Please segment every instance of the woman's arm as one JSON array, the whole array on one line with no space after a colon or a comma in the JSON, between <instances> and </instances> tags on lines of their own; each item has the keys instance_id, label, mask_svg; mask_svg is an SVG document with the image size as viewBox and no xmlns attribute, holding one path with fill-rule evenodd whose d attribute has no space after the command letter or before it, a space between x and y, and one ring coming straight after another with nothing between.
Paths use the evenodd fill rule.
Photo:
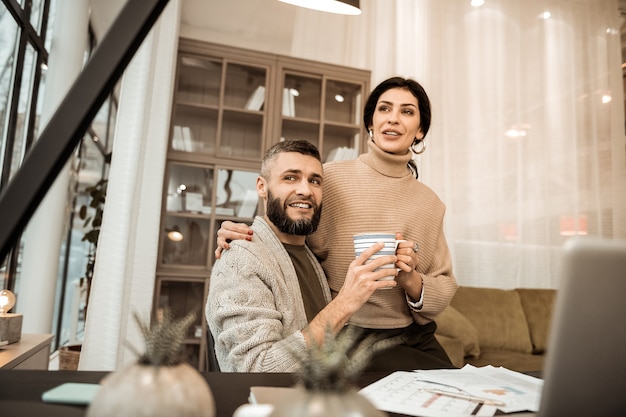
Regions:
<instances>
[{"instance_id":1,"label":"woman's arm","mask_svg":"<svg viewBox=\"0 0 626 417\"><path fill-rule=\"evenodd\" d=\"M250 241L253 234L253 232L246 223L236 223L229 220L222 222L219 230L217 232L217 247L215 251L215 258L219 259L223 250L227 250L230 248L229 243L233 240L242 240L244 239Z\"/></svg>"}]
</instances>

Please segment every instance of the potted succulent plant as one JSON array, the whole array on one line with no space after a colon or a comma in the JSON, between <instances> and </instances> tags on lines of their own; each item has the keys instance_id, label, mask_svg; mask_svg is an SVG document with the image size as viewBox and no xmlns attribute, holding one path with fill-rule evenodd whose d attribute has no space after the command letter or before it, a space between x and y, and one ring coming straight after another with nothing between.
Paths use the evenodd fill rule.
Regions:
<instances>
[{"instance_id":1,"label":"potted succulent plant","mask_svg":"<svg viewBox=\"0 0 626 417\"><path fill-rule=\"evenodd\" d=\"M378 340L368 337L357 343L359 332L353 327L347 327L335 337L330 331L326 333L323 343L311 346L303 355L297 355L300 363L300 367L297 376L299 382L297 392L287 400L277 403L270 417L382 417L387 415L376 408L371 402L359 394L356 388L355 381L368 364L373 354L381 350L386 349L398 343L400 338Z\"/></svg>"},{"instance_id":2,"label":"potted succulent plant","mask_svg":"<svg viewBox=\"0 0 626 417\"><path fill-rule=\"evenodd\" d=\"M170 310L166 308L162 319L149 327L135 316L144 337L145 349L136 362L122 369L107 375L101 382L101 386L87 409L86 417L133 417L137 416L168 417L214 417L216 412L214 399L208 383L198 371L182 360L181 351L186 332L197 316L194 310L181 319L174 319Z\"/></svg>"}]
</instances>

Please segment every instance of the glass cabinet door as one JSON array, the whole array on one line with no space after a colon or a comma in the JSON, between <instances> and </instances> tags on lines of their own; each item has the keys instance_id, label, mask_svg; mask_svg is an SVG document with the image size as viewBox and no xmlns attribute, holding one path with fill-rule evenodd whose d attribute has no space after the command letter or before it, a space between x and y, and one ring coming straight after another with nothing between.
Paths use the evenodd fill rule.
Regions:
<instances>
[{"instance_id":1,"label":"glass cabinet door","mask_svg":"<svg viewBox=\"0 0 626 417\"><path fill-rule=\"evenodd\" d=\"M263 140L265 129L265 104L267 89L267 68L256 66L233 63L224 60L182 55L179 59L178 79L171 136L171 149L175 151L230 157L241 157L251 159L260 158L263 150Z\"/></svg>"},{"instance_id":2,"label":"glass cabinet door","mask_svg":"<svg viewBox=\"0 0 626 417\"><path fill-rule=\"evenodd\" d=\"M220 156L233 157L241 157L251 159L257 159L262 156L263 146L263 138L265 126L265 105L267 89L267 69L260 67L231 63L227 63L226 72L223 115L219 151Z\"/></svg>"},{"instance_id":3,"label":"glass cabinet door","mask_svg":"<svg viewBox=\"0 0 626 417\"><path fill-rule=\"evenodd\" d=\"M210 223L209 219L178 216L174 215L166 215L164 227L161 234L162 251L161 264L166 265L197 266L206 267L208 260L208 247L209 227Z\"/></svg>"},{"instance_id":4,"label":"glass cabinet door","mask_svg":"<svg viewBox=\"0 0 626 417\"><path fill-rule=\"evenodd\" d=\"M191 311L197 311L195 322L189 328L184 341L183 354L183 360L198 370L203 362L201 352L201 341L205 334L203 313L204 309L204 305L205 283L204 279L199 279L191 280L188 278L183 279L174 277L158 277L157 281L156 306L155 311L157 320L162 316L164 309L170 309L174 318L182 318Z\"/></svg>"},{"instance_id":5,"label":"glass cabinet door","mask_svg":"<svg viewBox=\"0 0 626 417\"><path fill-rule=\"evenodd\" d=\"M253 172L223 168L218 170L216 201L216 215L225 216L232 216L244 219L253 219L257 212L258 200L258 195L256 189L256 180L259 175L259 172Z\"/></svg>"},{"instance_id":6,"label":"glass cabinet door","mask_svg":"<svg viewBox=\"0 0 626 417\"><path fill-rule=\"evenodd\" d=\"M172 123L171 142L172 150L187 152L196 152L208 154L214 154L217 134L218 114L222 68L222 63L218 60L193 56L180 56L179 61L176 99L174 105L174 115Z\"/></svg>"},{"instance_id":7,"label":"glass cabinet door","mask_svg":"<svg viewBox=\"0 0 626 417\"><path fill-rule=\"evenodd\" d=\"M361 135L361 120L364 84L337 80L322 74L318 76L310 76L284 71L283 76L282 113L280 139L304 139L316 145L320 151L323 161L335 159L353 159L358 155Z\"/></svg>"},{"instance_id":8,"label":"glass cabinet door","mask_svg":"<svg viewBox=\"0 0 626 417\"><path fill-rule=\"evenodd\" d=\"M203 311L204 303L204 279L198 279L192 281L187 278L183 280L175 277L159 277L159 292L156 296L158 301L157 318L162 314L164 309L169 308L174 318L182 318L191 311ZM190 326L187 332L186 339L199 339L201 336L202 326L201 328L202 318L201 314L197 314L195 323Z\"/></svg>"},{"instance_id":9,"label":"glass cabinet door","mask_svg":"<svg viewBox=\"0 0 626 417\"><path fill-rule=\"evenodd\" d=\"M225 168L219 168L174 162L170 162L168 166L167 191L163 229L161 233L162 256L160 261L161 265L209 267L209 253L213 253L215 245L210 245L211 240L210 233L216 232L210 230L212 218L216 217L238 221L252 220L257 213L259 201L256 189L256 179L260 173L256 171L249 171Z\"/></svg>"},{"instance_id":10,"label":"glass cabinet door","mask_svg":"<svg viewBox=\"0 0 626 417\"><path fill-rule=\"evenodd\" d=\"M167 212L184 212L209 214L211 210L211 197L213 189L213 169L199 166L172 162L168 166L167 200L166 207Z\"/></svg>"},{"instance_id":11,"label":"glass cabinet door","mask_svg":"<svg viewBox=\"0 0 626 417\"><path fill-rule=\"evenodd\" d=\"M294 117L300 119L307 119L310 121L319 122L320 118L321 97L322 87L321 89L322 82L321 78L314 78L291 74L287 73L285 77L283 93L282 114L286 117Z\"/></svg>"},{"instance_id":12,"label":"glass cabinet door","mask_svg":"<svg viewBox=\"0 0 626 417\"><path fill-rule=\"evenodd\" d=\"M358 144L363 130L362 125L363 88L361 84L352 83L328 79L326 83L324 113L324 147L322 151L324 161L339 159L353 159L357 157L359 152Z\"/></svg>"},{"instance_id":13,"label":"glass cabinet door","mask_svg":"<svg viewBox=\"0 0 626 417\"><path fill-rule=\"evenodd\" d=\"M214 169L190 164L168 163L167 192L165 205L166 213L164 220L164 227L161 233L162 256L161 263L167 265L183 265L206 266L208 261L208 240L210 220L207 216L211 213L214 176Z\"/></svg>"},{"instance_id":14,"label":"glass cabinet door","mask_svg":"<svg viewBox=\"0 0 626 417\"><path fill-rule=\"evenodd\" d=\"M322 89L322 79L286 73L284 80L284 86L282 96L282 126L280 138L285 140L300 139L306 140L314 144L319 148L320 124Z\"/></svg>"},{"instance_id":15,"label":"glass cabinet door","mask_svg":"<svg viewBox=\"0 0 626 417\"><path fill-rule=\"evenodd\" d=\"M195 56L181 56L179 60L177 92L176 99L179 103L194 105L201 105L216 108L219 103L222 66L221 60Z\"/></svg>"},{"instance_id":16,"label":"glass cabinet door","mask_svg":"<svg viewBox=\"0 0 626 417\"><path fill-rule=\"evenodd\" d=\"M329 122L333 122L347 124L361 124L362 107L364 104L362 97L362 85L332 80L329 79L326 83L325 104L325 109L324 119Z\"/></svg>"}]
</instances>

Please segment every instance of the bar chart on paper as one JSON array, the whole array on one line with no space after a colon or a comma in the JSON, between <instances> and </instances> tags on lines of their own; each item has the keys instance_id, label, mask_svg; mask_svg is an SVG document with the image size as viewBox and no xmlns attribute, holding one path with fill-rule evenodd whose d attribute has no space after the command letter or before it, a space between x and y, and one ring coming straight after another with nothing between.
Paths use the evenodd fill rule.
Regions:
<instances>
[{"instance_id":1,"label":"bar chart on paper","mask_svg":"<svg viewBox=\"0 0 626 417\"><path fill-rule=\"evenodd\" d=\"M417 373L409 372L394 372L393 374L372 384L360 391L378 408L385 411L409 415L431 417L449 416L494 415L496 409L492 406L485 406L474 401L436 394L431 391L442 389L441 385L424 381ZM485 414L476 414L484 407L491 409Z\"/></svg>"},{"instance_id":2,"label":"bar chart on paper","mask_svg":"<svg viewBox=\"0 0 626 417\"><path fill-rule=\"evenodd\" d=\"M371 384L359 391L380 410L414 416L429 417L452 416L493 416L499 408L502 412L537 411L542 383L542 381L538 379L502 368L486 367L481 368L467 367L462 369L422 371L397 371Z\"/></svg>"}]
</instances>

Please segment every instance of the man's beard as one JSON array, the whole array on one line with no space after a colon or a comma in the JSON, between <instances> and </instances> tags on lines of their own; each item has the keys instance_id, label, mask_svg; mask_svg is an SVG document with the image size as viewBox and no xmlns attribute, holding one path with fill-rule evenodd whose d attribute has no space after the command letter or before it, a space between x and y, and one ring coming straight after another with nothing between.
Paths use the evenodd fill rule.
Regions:
<instances>
[{"instance_id":1,"label":"man's beard","mask_svg":"<svg viewBox=\"0 0 626 417\"><path fill-rule=\"evenodd\" d=\"M267 215L268 219L282 232L287 234L305 236L315 232L319 224L322 206L314 204L310 199L309 203L313 206L314 212L312 219L302 219L294 220L289 217L286 211L286 204L283 204L280 199L273 197L272 193L268 190Z\"/></svg>"}]
</instances>

